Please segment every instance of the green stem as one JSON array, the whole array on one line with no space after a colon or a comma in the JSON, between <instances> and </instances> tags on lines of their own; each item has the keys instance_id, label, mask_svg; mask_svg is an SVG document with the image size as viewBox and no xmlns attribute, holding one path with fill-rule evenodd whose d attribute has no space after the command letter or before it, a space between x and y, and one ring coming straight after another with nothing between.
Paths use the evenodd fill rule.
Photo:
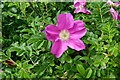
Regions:
<instances>
[{"instance_id":1,"label":"green stem","mask_svg":"<svg viewBox=\"0 0 120 80\"><path fill-rule=\"evenodd\" d=\"M103 21L103 17L102 12L100 7L100 3L99 6L100 13L101 21L102 23Z\"/></svg>"},{"instance_id":2,"label":"green stem","mask_svg":"<svg viewBox=\"0 0 120 80\"><path fill-rule=\"evenodd\" d=\"M38 10L39 14L41 12L39 4L37 2Z\"/></svg>"},{"instance_id":3,"label":"green stem","mask_svg":"<svg viewBox=\"0 0 120 80\"><path fill-rule=\"evenodd\" d=\"M40 17L40 15L37 11L33 6L31 2L29 2L30 5L36 14Z\"/></svg>"}]
</instances>

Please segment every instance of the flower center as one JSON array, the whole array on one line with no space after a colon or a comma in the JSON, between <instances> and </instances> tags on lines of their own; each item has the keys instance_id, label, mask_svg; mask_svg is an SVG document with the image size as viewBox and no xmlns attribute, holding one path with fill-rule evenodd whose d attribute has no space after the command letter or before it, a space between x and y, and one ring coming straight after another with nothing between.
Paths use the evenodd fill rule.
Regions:
<instances>
[{"instance_id":1,"label":"flower center","mask_svg":"<svg viewBox=\"0 0 120 80\"><path fill-rule=\"evenodd\" d=\"M66 30L62 30L64 31L61 31L59 35L60 39L64 40L65 41L69 39L70 35L68 31Z\"/></svg>"},{"instance_id":2,"label":"flower center","mask_svg":"<svg viewBox=\"0 0 120 80\"><path fill-rule=\"evenodd\" d=\"M83 7L82 6L81 4L79 7L81 11Z\"/></svg>"}]
</instances>

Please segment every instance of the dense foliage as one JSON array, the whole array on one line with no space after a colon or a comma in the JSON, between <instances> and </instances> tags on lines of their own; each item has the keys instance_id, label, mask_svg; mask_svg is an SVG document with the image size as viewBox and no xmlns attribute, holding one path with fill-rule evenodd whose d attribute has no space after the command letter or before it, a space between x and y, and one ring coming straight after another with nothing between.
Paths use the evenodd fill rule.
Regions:
<instances>
[{"instance_id":1,"label":"dense foliage","mask_svg":"<svg viewBox=\"0 0 120 80\"><path fill-rule=\"evenodd\" d=\"M74 12L75 8L73 6L73 2L49 2L51 3L43 2L36 2L38 3L30 2L10 2L8 3L6 2L1 4L2 10L2 51L0 54L2 57L1 61L2 61L0 73L1 78L119 78L120 72L120 35L120 28L116 25L120 24L120 21L114 21L110 13L110 7L104 2L98 2L100 3L94 2L92 3L88 2L86 6L91 12L91 14L87 14L79 13L75 14ZM87 32L86 34L82 39L86 46L86 49L85 49L81 51L76 51L70 48L59 58L56 58L51 52L50 54L51 47L53 43L52 42L47 40L45 36L45 33L42 32L45 28L48 25L52 24L56 25L57 16L61 13L70 13L74 16L74 20L81 20L85 22L85 27L87 28ZM14 62L14 64L10 64L5 62L5 60L9 60L13 62ZM119 7L115 7L115 8L120 14L120 5Z\"/></svg>"}]
</instances>

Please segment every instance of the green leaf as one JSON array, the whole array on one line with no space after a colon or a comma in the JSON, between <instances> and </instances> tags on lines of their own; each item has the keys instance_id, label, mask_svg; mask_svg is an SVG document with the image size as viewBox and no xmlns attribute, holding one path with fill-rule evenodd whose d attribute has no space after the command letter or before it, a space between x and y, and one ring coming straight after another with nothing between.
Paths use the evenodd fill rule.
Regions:
<instances>
[{"instance_id":1,"label":"green leaf","mask_svg":"<svg viewBox=\"0 0 120 80\"><path fill-rule=\"evenodd\" d=\"M92 69L91 68L87 68L86 72L87 71L88 72L86 76L86 78L90 78L92 74Z\"/></svg>"},{"instance_id":2,"label":"green leaf","mask_svg":"<svg viewBox=\"0 0 120 80\"><path fill-rule=\"evenodd\" d=\"M112 72L111 74L110 72L109 78L116 78L115 74Z\"/></svg>"},{"instance_id":3,"label":"green leaf","mask_svg":"<svg viewBox=\"0 0 120 80\"><path fill-rule=\"evenodd\" d=\"M71 64L65 63L64 66L63 66L65 71L69 70L71 66L69 65Z\"/></svg>"},{"instance_id":4,"label":"green leaf","mask_svg":"<svg viewBox=\"0 0 120 80\"><path fill-rule=\"evenodd\" d=\"M97 70L97 76L100 77L101 77L101 72L100 74L101 70L99 70L101 69Z\"/></svg>"},{"instance_id":5,"label":"green leaf","mask_svg":"<svg viewBox=\"0 0 120 80\"><path fill-rule=\"evenodd\" d=\"M29 64L25 65L24 64L24 69L30 69L34 67L33 65Z\"/></svg>"},{"instance_id":6,"label":"green leaf","mask_svg":"<svg viewBox=\"0 0 120 80\"><path fill-rule=\"evenodd\" d=\"M52 73L53 72L52 67L49 67L48 69L49 73Z\"/></svg>"},{"instance_id":7,"label":"green leaf","mask_svg":"<svg viewBox=\"0 0 120 80\"><path fill-rule=\"evenodd\" d=\"M74 59L75 62L76 60L81 58L80 54L79 56L78 54Z\"/></svg>"},{"instance_id":8,"label":"green leaf","mask_svg":"<svg viewBox=\"0 0 120 80\"><path fill-rule=\"evenodd\" d=\"M16 55L20 56L25 55L23 54L27 52L24 50L19 50Z\"/></svg>"},{"instance_id":9,"label":"green leaf","mask_svg":"<svg viewBox=\"0 0 120 80\"><path fill-rule=\"evenodd\" d=\"M93 69L93 71L92 78L96 78L96 69Z\"/></svg>"},{"instance_id":10,"label":"green leaf","mask_svg":"<svg viewBox=\"0 0 120 80\"><path fill-rule=\"evenodd\" d=\"M31 38L26 42L29 44L34 43L40 40L40 38L33 38L35 37Z\"/></svg>"},{"instance_id":11,"label":"green leaf","mask_svg":"<svg viewBox=\"0 0 120 80\"><path fill-rule=\"evenodd\" d=\"M80 60L88 60L89 59L86 55L85 57L81 57Z\"/></svg>"},{"instance_id":12,"label":"green leaf","mask_svg":"<svg viewBox=\"0 0 120 80\"><path fill-rule=\"evenodd\" d=\"M102 75L105 76L105 70L102 69L101 72Z\"/></svg>"},{"instance_id":13,"label":"green leaf","mask_svg":"<svg viewBox=\"0 0 120 80\"><path fill-rule=\"evenodd\" d=\"M44 40L43 40L38 47L39 50L43 45L44 43Z\"/></svg>"},{"instance_id":14,"label":"green leaf","mask_svg":"<svg viewBox=\"0 0 120 80\"><path fill-rule=\"evenodd\" d=\"M82 78L80 74L76 73L74 77L72 78Z\"/></svg>"},{"instance_id":15,"label":"green leaf","mask_svg":"<svg viewBox=\"0 0 120 80\"><path fill-rule=\"evenodd\" d=\"M39 67L40 67L37 71L37 75L40 76L42 76L44 73L46 69L48 69L49 64L47 63L41 66L40 64Z\"/></svg>"},{"instance_id":16,"label":"green leaf","mask_svg":"<svg viewBox=\"0 0 120 80\"><path fill-rule=\"evenodd\" d=\"M16 47L11 47L10 50L10 52L19 51L20 49Z\"/></svg>"},{"instance_id":17,"label":"green leaf","mask_svg":"<svg viewBox=\"0 0 120 80\"><path fill-rule=\"evenodd\" d=\"M32 33L33 32L29 29L24 29L19 32L28 32L28 34Z\"/></svg>"},{"instance_id":18,"label":"green leaf","mask_svg":"<svg viewBox=\"0 0 120 80\"><path fill-rule=\"evenodd\" d=\"M9 49L6 51L7 56L10 58L11 57L11 53Z\"/></svg>"},{"instance_id":19,"label":"green leaf","mask_svg":"<svg viewBox=\"0 0 120 80\"><path fill-rule=\"evenodd\" d=\"M66 55L62 55L59 59L59 60L61 63L65 63L65 61Z\"/></svg>"},{"instance_id":20,"label":"green leaf","mask_svg":"<svg viewBox=\"0 0 120 80\"><path fill-rule=\"evenodd\" d=\"M93 19L82 19L82 21L88 22L93 21Z\"/></svg>"},{"instance_id":21,"label":"green leaf","mask_svg":"<svg viewBox=\"0 0 120 80\"><path fill-rule=\"evenodd\" d=\"M5 72L10 73L11 73L11 69L9 68L7 68L6 67Z\"/></svg>"},{"instance_id":22,"label":"green leaf","mask_svg":"<svg viewBox=\"0 0 120 80\"><path fill-rule=\"evenodd\" d=\"M85 75L85 70L83 66L81 64L77 64L76 67L82 78L83 77L84 79Z\"/></svg>"},{"instance_id":23,"label":"green leaf","mask_svg":"<svg viewBox=\"0 0 120 80\"><path fill-rule=\"evenodd\" d=\"M28 72L24 72L24 78L31 78L31 77Z\"/></svg>"},{"instance_id":24,"label":"green leaf","mask_svg":"<svg viewBox=\"0 0 120 80\"><path fill-rule=\"evenodd\" d=\"M29 34L25 34L24 33L23 38L29 39L30 37L30 35Z\"/></svg>"},{"instance_id":25,"label":"green leaf","mask_svg":"<svg viewBox=\"0 0 120 80\"><path fill-rule=\"evenodd\" d=\"M101 63L101 67L106 67L106 65L102 60Z\"/></svg>"},{"instance_id":26,"label":"green leaf","mask_svg":"<svg viewBox=\"0 0 120 80\"><path fill-rule=\"evenodd\" d=\"M49 50L52 44L51 41L48 41L47 47L45 47Z\"/></svg>"},{"instance_id":27,"label":"green leaf","mask_svg":"<svg viewBox=\"0 0 120 80\"><path fill-rule=\"evenodd\" d=\"M65 60L67 63L72 63L72 60L70 56L68 55L66 55Z\"/></svg>"}]
</instances>

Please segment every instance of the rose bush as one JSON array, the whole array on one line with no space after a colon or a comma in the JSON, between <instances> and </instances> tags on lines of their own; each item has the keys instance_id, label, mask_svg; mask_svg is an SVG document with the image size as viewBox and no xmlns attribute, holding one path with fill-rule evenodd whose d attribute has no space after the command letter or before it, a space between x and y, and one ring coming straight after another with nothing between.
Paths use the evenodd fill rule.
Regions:
<instances>
[{"instance_id":1,"label":"rose bush","mask_svg":"<svg viewBox=\"0 0 120 80\"><path fill-rule=\"evenodd\" d=\"M1 78L41 78L43 79L52 78L56 79L57 78L67 79L76 78L119 78L120 72L120 40L120 27L118 27L118 24L120 24L120 20L114 20L114 16L110 12L111 6L105 2L87 2L87 3L84 7L86 11L90 10L90 14L78 13L74 13L75 9L74 4L73 2L62 2L64 3L57 2L53 2L49 3L45 2L20 2L16 3L12 2L4 2L1 4L2 12L2 52L0 52L0 55L2 55L1 63L1 71L0 69ZM58 15L62 14L66 14L70 13L74 17L74 21L78 21L79 26L80 20L84 22L84 26L87 31L85 35L80 37L86 47L87 48L80 50L80 47L70 46L72 48L65 49L64 54L60 56L62 57L57 58L53 55L54 53L54 48L53 49L53 54L51 52L50 53L53 44L54 46L54 42L49 41L46 37L47 32L50 30L44 31L48 28L48 25L52 25L51 24L55 26L57 22ZM69 34L67 30L65 32L64 30L59 34L61 34L60 38L64 40L69 39L67 38L63 38L62 34ZM113 12L117 11L117 16L119 12L120 14L120 6L114 7L115 11ZM73 32L78 30L80 30L75 28L70 31ZM64 28L68 28L70 26L64 26L60 26ZM62 20L59 21L64 23L65 20L60 19ZM56 47L60 47L60 45L57 45L53 47ZM75 39L72 43L77 42ZM81 34L77 34L77 36L81 36ZM66 46L62 45L63 49ZM56 52L60 50L57 48ZM77 49L79 51L77 51L73 49ZM56 36L51 35L54 37ZM67 18L66 21L68 20ZM73 21L72 24L73 26ZM69 25L71 24L66 24Z\"/></svg>"}]
</instances>

